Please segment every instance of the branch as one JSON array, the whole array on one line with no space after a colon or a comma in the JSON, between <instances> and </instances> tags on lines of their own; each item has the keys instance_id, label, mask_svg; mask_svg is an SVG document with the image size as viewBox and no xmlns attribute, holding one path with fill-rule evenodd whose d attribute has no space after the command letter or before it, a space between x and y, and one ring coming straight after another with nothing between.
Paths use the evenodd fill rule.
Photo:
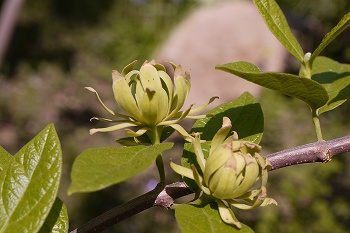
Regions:
<instances>
[{"instance_id":1,"label":"branch","mask_svg":"<svg viewBox=\"0 0 350 233\"><path fill-rule=\"evenodd\" d=\"M151 191L128 202L114 208L91 220L82 226L70 232L71 233L94 233L101 232L107 228L123 220L152 207L157 206L169 209L175 199L194 193L182 182L177 182L172 184L166 185L160 183ZM284 167L303 163L324 162L322 163L329 162L333 156L348 152L350 151L350 135L343 137L328 141L320 141L296 147L271 154L266 156L270 162L272 166L271 170L275 170Z\"/></svg>"},{"instance_id":2,"label":"branch","mask_svg":"<svg viewBox=\"0 0 350 233\"><path fill-rule=\"evenodd\" d=\"M122 204L114 208L91 220L80 227L70 232L71 233L94 233L101 232L111 226L123 220L139 213L143 211L152 207L157 206L167 209L174 203L174 199L181 197L186 196L193 193L183 182L177 182L172 184L166 185L159 183L154 189L149 192L142 195L128 202Z\"/></svg>"},{"instance_id":3,"label":"branch","mask_svg":"<svg viewBox=\"0 0 350 233\"><path fill-rule=\"evenodd\" d=\"M325 163L330 161L333 156L348 152L350 151L350 135L343 137L327 141L320 141L296 147L278 152L271 154L266 156L270 162L272 166L271 170L275 170L283 167L305 163L309 163L320 162Z\"/></svg>"}]
</instances>

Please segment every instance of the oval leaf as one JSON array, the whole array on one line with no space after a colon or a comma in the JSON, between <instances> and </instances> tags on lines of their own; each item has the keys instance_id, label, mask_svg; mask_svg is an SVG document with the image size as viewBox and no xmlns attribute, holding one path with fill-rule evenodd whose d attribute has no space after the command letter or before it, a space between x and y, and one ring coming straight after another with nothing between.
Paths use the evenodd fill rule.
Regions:
<instances>
[{"instance_id":1,"label":"oval leaf","mask_svg":"<svg viewBox=\"0 0 350 233\"><path fill-rule=\"evenodd\" d=\"M253 0L259 12L262 16L269 29L288 51L302 63L303 62L304 54L302 49L299 43L293 34L291 30L283 13L277 3L273 0Z\"/></svg>"},{"instance_id":2,"label":"oval leaf","mask_svg":"<svg viewBox=\"0 0 350 233\"><path fill-rule=\"evenodd\" d=\"M241 229L237 229L236 227L227 224L223 222L219 214L216 202L214 202L204 205L199 205L181 204L175 208L175 216L180 228L182 233L194 233L192 232L201 233L232 233L236 232L241 233L255 233L252 229L247 226L243 224Z\"/></svg>"},{"instance_id":3,"label":"oval leaf","mask_svg":"<svg viewBox=\"0 0 350 233\"><path fill-rule=\"evenodd\" d=\"M322 85L326 90L328 92L329 98L328 102L318 110L318 114L325 113L323 112L329 111L339 106L345 102L350 96L350 64L342 64L335 61L329 58L325 57L317 57L314 62L312 72L312 79L316 81Z\"/></svg>"},{"instance_id":4,"label":"oval leaf","mask_svg":"<svg viewBox=\"0 0 350 233\"><path fill-rule=\"evenodd\" d=\"M350 12L346 14L332 30L328 33L325 36L319 45L311 56L309 62L311 65L312 67L313 62L316 58L328 44L332 42L336 37L348 27L349 27L350 23Z\"/></svg>"},{"instance_id":5,"label":"oval leaf","mask_svg":"<svg viewBox=\"0 0 350 233\"><path fill-rule=\"evenodd\" d=\"M38 232L49 213L51 208L55 202L61 175L62 160L60 143L53 125L51 123L41 132L17 153L0 174L0 232Z\"/></svg>"},{"instance_id":6,"label":"oval leaf","mask_svg":"<svg viewBox=\"0 0 350 233\"><path fill-rule=\"evenodd\" d=\"M0 171L4 169L10 160L11 161L13 158L13 156L9 153L0 145Z\"/></svg>"},{"instance_id":7,"label":"oval leaf","mask_svg":"<svg viewBox=\"0 0 350 233\"><path fill-rule=\"evenodd\" d=\"M230 118L232 126L232 131L236 131L238 133L239 139L250 141L258 144L262 137L264 126L264 122L263 113L260 105L253 95L247 92L245 92L238 98L230 102L222 104L207 112L205 114L212 116L197 120L190 132L202 132L201 139L211 141L215 134L222 126L223 117L225 116Z\"/></svg>"},{"instance_id":8,"label":"oval leaf","mask_svg":"<svg viewBox=\"0 0 350 233\"><path fill-rule=\"evenodd\" d=\"M72 182L68 190L68 195L77 192L90 192L102 189L125 180L143 171L150 166L159 154L164 151L170 149L173 145L173 143L162 143L150 146L112 147L94 148L85 150L82 154L80 154L74 162L71 175Z\"/></svg>"},{"instance_id":9,"label":"oval leaf","mask_svg":"<svg viewBox=\"0 0 350 233\"><path fill-rule=\"evenodd\" d=\"M216 68L233 74L238 76L249 81L259 85L281 93L290 96L297 98L307 103L311 108L315 110L321 107L327 103L328 99L328 94L324 87L315 81L305 78L290 74L273 72L264 72L254 65L250 63L246 62L236 62L222 65L218 65Z\"/></svg>"},{"instance_id":10,"label":"oval leaf","mask_svg":"<svg viewBox=\"0 0 350 233\"><path fill-rule=\"evenodd\" d=\"M67 208L59 198L55 198L57 199L52 207L50 212L46 219L44 224L41 228L39 232L40 233L64 233L68 232L68 219Z\"/></svg>"}]
</instances>

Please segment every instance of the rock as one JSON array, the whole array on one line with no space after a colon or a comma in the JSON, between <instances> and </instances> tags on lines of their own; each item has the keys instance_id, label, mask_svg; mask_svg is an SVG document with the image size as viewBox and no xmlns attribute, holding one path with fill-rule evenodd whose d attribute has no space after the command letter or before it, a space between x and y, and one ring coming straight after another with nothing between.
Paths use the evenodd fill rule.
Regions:
<instances>
[{"instance_id":1,"label":"rock","mask_svg":"<svg viewBox=\"0 0 350 233\"><path fill-rule=\"evenodd\" d=\"M221 64L238 61L247 61L256 65L264 71L283 71L285 66L285 61L287 57L287 53L284 48L268 29L253 3L249 1L224 1L216 4L206 5L200 7L196 9L182 22L175 28L166 41L158 50L155 55L156 61L161 62L171 61L177 64L181 64L185 70L191 69L191 92L185 106L188 106L193 103L197 106L205 102L212 96L219 96L220 99L214 101L211 106L216 106L224 102L230 101L236 98L246 91L258 97L261 89L261 87L222 71L214 69L217 64Z\"/></svg>"}]
</instances>

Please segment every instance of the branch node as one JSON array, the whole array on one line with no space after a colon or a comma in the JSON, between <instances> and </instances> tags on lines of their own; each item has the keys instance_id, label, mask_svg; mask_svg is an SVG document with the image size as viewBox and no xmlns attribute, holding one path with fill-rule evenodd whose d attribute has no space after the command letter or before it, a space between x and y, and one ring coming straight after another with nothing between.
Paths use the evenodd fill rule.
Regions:
<instances>
[{"instance_id":1,"label":"branch node","mask_svg":"<svg viewBox=\"0 0 350 233\"><path fill-rule=\"evenodd\" d=\"M332 155L331 151L329 148L324 155L326 156L323 158L323 163L326 163L331 161Z\"/></svg>"},{"instance_id":2,"label":"branch node","mask_svg":"<svg viewBox=\"0 0 350 233\"><path fill-rule=\"evenodd\" d=\"M154 203L154 207L155 206L161 207L167 210L170 209L171 205L173 204L174 200L166 191L166 189L165 189L160 192L156 199Z\"/></svg>"}]
</instances>

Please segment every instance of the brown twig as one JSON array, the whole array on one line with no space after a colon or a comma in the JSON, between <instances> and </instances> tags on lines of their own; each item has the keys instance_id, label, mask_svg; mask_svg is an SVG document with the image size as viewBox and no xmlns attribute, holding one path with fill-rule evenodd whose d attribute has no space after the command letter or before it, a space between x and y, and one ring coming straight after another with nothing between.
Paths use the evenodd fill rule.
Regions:
<instances>
[{"instance_id":1,"label":"brown twig","mask_svg":"<svg viewBox=\"0 0 350 233\"><path fill-rule=\"evenodd\" d=\"M337 138L332 140L326 141L320 141L296 147L278 152L266 156L270 162L272 166L271 170L275 170L283 167L305 163L324 162L322 163L329 162L333 156L348 152L350 151L350 136L344 136L346 137Z\"/></svg>"},{"instance_id":2,"label":"brown twig","mask_svg":"<svg viewBox=\"0 0 350 233\"><path fill-rule=\"evenodd\" d=\"M123 220L152 207L157 206L167 209L173 204L175 199L194 193L182 182L177 182L170 185L158 184L155 189L126 203L125 203L110 210L92 220L80 227L70 232L71 233L94 233L101 232L107 228ZM333 156L345 153L350 151L350 135L343 137L328 141L320 141L277 152L266 156L272 165L271 171L288 166L305 163L322 162L329 162Z\"/></svg>"},{"instance_id":3,"label":"brown twig","mask_svg":"<svg viewBox=\"0 0 350 233\"><path fill-rule=\"evenodd\" d=\"M166 185L159 183L154 189L149 192L142 195L130 201L116 207L91 220L80 227L70 232L71 233L94 233L101 232L111 226L125 219L135 215L143 211L152 207L157 206L167 209L174 203L174 199L181 197L186 196L193 192L182 182L177 182L172 184Z\"/></svg>"}]
</instances>

